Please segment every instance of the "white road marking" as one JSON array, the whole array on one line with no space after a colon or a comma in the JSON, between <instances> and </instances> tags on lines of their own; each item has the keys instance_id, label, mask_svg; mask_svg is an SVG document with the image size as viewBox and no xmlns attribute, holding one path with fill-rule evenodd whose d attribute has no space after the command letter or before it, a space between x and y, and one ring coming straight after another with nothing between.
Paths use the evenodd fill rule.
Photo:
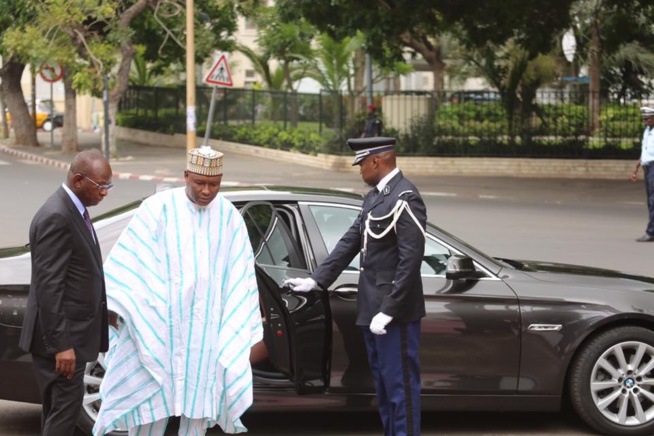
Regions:
<instances>
[{"instance_id":1,"label":"white road marking","mask_svg":"<svg viewBox=\"0 0 654 436\"><path fill-rule=\"evenodd\" d=\"M442 192L422 192L421 194L426 196L430 196L449 197L454 197L458 195L456 193Z\"/></svg>"}]
</instances>

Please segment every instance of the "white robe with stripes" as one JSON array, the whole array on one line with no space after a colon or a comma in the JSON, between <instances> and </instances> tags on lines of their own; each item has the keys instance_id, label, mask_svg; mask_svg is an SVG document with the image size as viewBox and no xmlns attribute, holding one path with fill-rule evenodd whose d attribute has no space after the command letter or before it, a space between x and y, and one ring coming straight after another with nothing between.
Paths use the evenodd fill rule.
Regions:
<instances>
[{"instance_id":1,"label":"white robe with stripes","mask_svg":"<svg viewBox=\"0 0 654 436\"><path fill-rule=\"evenodd\" d=\"M253 401L251 368L249 362L250 347L262 340L263 334L252 250L244 221L233 205L219 194L209 206L200 209L187 199L184 187L162 192L144 201L110 253L104 265L109 309L121 316L125 322L116 330L111 328L110 347L105 359L107 370L100 390L102 405L94 430L94 435L101 435L118 428L129 428L171 416L185 416L193 419L208 418L211 425L218 424L227 434L247 431L239 419Z\"/></svg>"}]
</instances>

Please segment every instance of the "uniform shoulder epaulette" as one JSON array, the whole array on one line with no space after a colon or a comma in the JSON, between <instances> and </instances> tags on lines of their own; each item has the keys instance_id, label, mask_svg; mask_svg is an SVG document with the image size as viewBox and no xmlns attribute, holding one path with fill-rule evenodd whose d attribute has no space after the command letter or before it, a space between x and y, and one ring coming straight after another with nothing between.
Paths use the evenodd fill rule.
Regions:
<instances>
[{"instance_id":1,"label":"uniform shoulder epaulette","mask_svg":"<svg viewBox=\"0 0 654 436\"><path fill-rule=\"evenodd\" d=\"M407 190L405 191L404 191L399 194L398 195L399 198L401 196L408 193L412 193L414 191L412 190Z\"/></svg>"}]
</instances>

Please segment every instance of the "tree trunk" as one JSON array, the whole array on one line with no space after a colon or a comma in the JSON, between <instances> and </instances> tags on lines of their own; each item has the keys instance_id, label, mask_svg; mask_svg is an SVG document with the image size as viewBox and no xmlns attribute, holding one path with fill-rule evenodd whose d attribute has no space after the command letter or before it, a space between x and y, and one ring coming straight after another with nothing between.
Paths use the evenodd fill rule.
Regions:
<instances>
[{"instance_id":1,"label":"tree trunk","mask_svg":"<svg viewBox=\"0 0 654 436\"><path fill-rule=\"evenodd\" d=\"M0 117L1 121L2 131L3 138L5 139L9 138L9 130L8 123L6 118L5 103L4 95L2 92L1 86L0 88Z\"/></svg>"},{"instance_id":2,"label":"tree trunk","mask_svg":"<svg viewBox=\"0 0 654 436\"><path fill-rule=\"evenodd\" d=\"M589 129L591 134L600 128L600 49L600 27L599 18L595 16L592 23L592 28L590 56L590 69L589 73L590 77L589 90Z\"/></svg>"},{"instance_id":3,"label":"tree trunk","mask_svg":"<svg viewBox=\"0 0 654 436\"><path fill-rule=\"evenodd\" d=\"M292 128L297 128L298 122L298 109L297 94L293 88L293 83L291 75L289 63L287 62L283 62L283 69L285 78L287 83L287 87L290 93L290 124Z\"/></svg>"},{"instance_id":4,"label":"tree trunk","mask_svg":"<svg viewBox=\"0 0 654 436\"><path fill-rule=\"evenodd\" d=\"M365 91L364 89L365 71L365 51L362 47L355 52L354 63L354 94L355 96L351 113L354 114L364 110L364 103L365 99L362 97Z\"/></svg>"},{"instance_id":5,"label":"tree trunk","mask_svg":"<svg viewBox=\"0 0 654 436\"><path fill-rule=\"evenodd\" d=\"M31 96L30 100L30 106L28 109L32 115L33 122L36 126L36 121L37 117L36 112L36 77L37 73L34 64L30 64L30 74L31 78L30 87L30 92ZM54 103L52 100L50 103L54 109Z\"/></svg>"},{"instance_id":6,"label":"tree trunk","mask_svg":"<svg viewBox=\"0 0 654 436\"><path fill-rule=\"evenodd\" d=\"M8 60L0 70L0 86L6 102L8 110L11 115L11 123L14 130L16 144L27 146L39 146L36 133L36 128L33 120L29 113L21 87L21 80L23 72L25 68L25 64L12 60Z\"/></svg>"},{"instance_id":7,"label":"tree trunk","mask_svg":"<svg viewBox=\"0 0 654 436\"><path fill-rule=\"evenodd\" d=\"M429 55L430 59L432 57L434 58L427 60L431 68L433 77L433 91L440 94L444 91L444 76L445 64L442 60L440 47L439 49Z\"/></svg>"},{"instance_id":8,"label":"tree trunk","mask_svg":"<svg viewBox=\"0 0 654 436\"><path fill-rule=\"evenodd\" d=\"M111 157L117 157L118 153L117 144L115 136L116 118L119 103L121 99L128 87L129 83L129 74L132 61L136 53L136 49L131 44L124 44L121 48L121 58L118 70L116 76L116 81L114 85L110 90L108 94L109 106L108 114L109 120L105 119L104 122L109 124L109 153ZM103 141L103 150L105 146ZM104 134L103 139L104 142Z\"/></svg>"},{"instance_id":9,"label":"tree trunk","mask_svg":"<svg viewBox=\"0 0 654 436\"><path fill-rule=\"evenodd\" d=\"M419 35L415 37L408 32L406 32L400 36L400 40L403 44L421 54L429 66L433 75L433 90L439 95L441 94L444 88L444 74L445 64L442 58L442 50L438 44L432 44L428 37L425 35Z\"/></svg>"},{"instance_id":10,"label":"tree trunk","mask_svg":"<svg viewBox=\"0 0 654 436\"><path fill-rule=\"evenodd\" d=\"M112 158L118 157L117 147L116 132L116 124L115 122L118 109L118 101L115 102L110 99L108 107L108 114L109 120L105 120L105 123L109 121L109 153ZM103 152L105 149L106 145L104 144L105 140L104 125L101 132L101 141Z\"/></svg>"},{"instance_id":11,"label":"tree trunk","mask_svg":"<svg viewBox=\"0 0 654 436\"><path fill-rule=\"evenodd\" d=\"M129 84L129 76L132 60L136 52L135 48L127 41L120 48L120 62L116 76L116 82L113 88L108 92L109 108L109 120L105 119L104 122L109 124L109 152L112 157L116 157L118 153L114 132L116 124L116 117L118 105ZM122 12L119 16L117 22L117 28L124 30L129 29L132 21L148 7L155 9L163 0L138 0ZM82 36L80 39L75 32L71 32L71 37L75 42L79 53L81 57L95 63L87 51L87 47ZM95 64L97 71L101 71L100 65Z\"/></svg>"},{"instance_id":12,"label":"tree trunk","mask_svg":"<svg viewBox=\"0 0 654 436\"><path fill-rule=\"evenodd\" d=\"M62 152L74 152L78 151L77 123L76 108L76 92L72 85L72 77L68 68L64 68L64 90L65 102L64 121L62 135Z\"/></svg>"}]
</instances>

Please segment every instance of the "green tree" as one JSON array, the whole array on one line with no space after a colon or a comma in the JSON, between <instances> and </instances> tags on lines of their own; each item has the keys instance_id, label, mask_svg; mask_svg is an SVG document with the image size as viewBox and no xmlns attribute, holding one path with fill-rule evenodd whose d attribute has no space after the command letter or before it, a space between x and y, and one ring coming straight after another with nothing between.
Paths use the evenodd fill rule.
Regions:
<instances>
[{"instance_id":1,"label":"green tree","mask_svg":"<svg viewBox=\"0 0 654 436\"><path fill-rule=\"evenodd\" d=\"M20 52L7 45L6 39L7 33L16 30L24 29L35 17L35 12L30 4L20 0L3 0L0 9L0 53L3 59L2 67L0 69L0 98L6 103L8 111L11 115L12 125L14 131L16 143L29 146L38 146L35 123L29 113L21 87L21 80L26 63L30 59Z\"/></svg>"},{"instance_id":2,"label":"green tree","mask_svg":"<svg viewBox=\"0 0 654 436\"><path fill-rule=\"evenodd\" d=\"M572 28L577 41L577 47L575 63L588 65L589 85L589 122L591 132L600 128L601 97L611 91L618 92L622 98L641 97L652 90L648 80L654 60L654 53L650 48L654 42L654 29L651 24L651 17L654 13L654 6L650 1L642 0L577 0L570 12L574 24Z\"/></svg>"},{"instance_id":3,"label":"green tree","mask_svg":"<svg viewBox=\"0 0 654 436\"><path fill-rule=\"evenodd\" d=\"M297 63L311 54L311 41L315 34L315 29L303 19L288 21L283 21L279 15L277 8L273 7L259 9L256 18L258 30L257 44L261 49L264 57L277 60L282 66L286 83L286 88L290 91L294 90L294 82L291 67L292 63Z\"/></svg>"},{"instance_id":4,"label":"green tree","mask_svg":"<svg viewBox=\"0 0 654 436\"><path fill-rule=\"evenodd\" d=\"M569 8L572 0L563 0L555 2L543 2L539 0L504 0L501 5L485 0L442 0L437 2L430 0L278 0L277 4L284 17L303 17L323 31L328 32L338 40L362 30L366 38L366 49L380 65L385 66L401 60L406 48L421 54L430 67L434 78L434 90L439 91L443 89L445 63L441 38L444 33L459 28L468 46L481 47L489 43L500 45L512 38L516 40L531 53L548 52L551 45L552 35L567 25Z\"/></svg>"},{"instance_id":5,"label":"green tree","mask_svg":"<svg viewBox=\"0 0 654 436\"><path fill-rule=\"evenodd\" d=\"M331 91L339 91L345 88L351 95L353 90L354 65L353 64L355 52L363 45L363 37L359 34L353 37L346 37L341 40L336 40L327 34L323 33L315 37L316 48L312 50L309 56L304 58L304 63L306 67L305 77L311 78L319 83L323 89Z\"/></svg>"},{"instance_id":6,"label":"green tree","mask_svg":"<svg viewBox=\"0 0 654 436\"><path fill-rule=\"evenodd\" d=\"M238 45L237 50L247 57L252 64L255 71L262 79L264 88L270 91L281 91L285 86L285 74L284 69L280 66L272 70L270 66L271 58L269 53L260 54L251 48L243 45ZM293 69L290 74L293 76L295 71Z\"/></svg>"},{"instance_id":7,"label":"green tree","mask_svg":"<svg viewBox=\"0 0 654 436\"><path fill-rule=\"evenodd\" d=\"M108 76L110 85L109 96L110 149L112 155L117 154L114 131L117 109L121 98L128 86L132 61L138 52L137 47L143 45L146 64L161 68L164 62L178 62L186 47L181 36L185 28L186 12L180 3L163 0L22 0L36 11L34 18L20 35L15 31L11 40L19 53L35 56L35 46L54 47L57 58L63 53L75 53L75 59L67 59L64 65L72 71L74 88L100 94L104 75ZM196 58L201 59L215 48L222 48L218 43L235 29L236 2L228 0L208 2L199 2L196 11ZM159 65L154 62L155 58L159 60Z\"/></svg>"},{"instance_id":8,"label":"green tree","mask_svg":"<svg viewBox=\"0 0 654 436\"><path fill-rule=\"evenodd\" d=\"M509 133L512 137L517 133L515 122L516 117L526 122L530 119L535 109L535 98L537 89L543 84L555 78L557 70L555 59L551 56L540 54L533 58L527 50L513 41L501 46L490 45L467 54L469 62L477 67L477 72L485 77L498 91L507 116L507 122Z\"/></svg>"},{"instance_id":9,"label":"green tree","mask_svg":"<svg viewBox=\"0 0 654 436\"><path fill-rule=\"evenodd\" d=\"M259 8L256 12L255 19L259 30L256 42L261 49L264 58L277 60L281 65L287 90L291 91L290 104L290 122L292 127L296 127L298 119L298 107L294 84L296 78L293 74L293 66L311 54L311 42L315 33L314 27L308 24L304 19L282 20L276 7Z\"/></svg>"}]
</instances>

